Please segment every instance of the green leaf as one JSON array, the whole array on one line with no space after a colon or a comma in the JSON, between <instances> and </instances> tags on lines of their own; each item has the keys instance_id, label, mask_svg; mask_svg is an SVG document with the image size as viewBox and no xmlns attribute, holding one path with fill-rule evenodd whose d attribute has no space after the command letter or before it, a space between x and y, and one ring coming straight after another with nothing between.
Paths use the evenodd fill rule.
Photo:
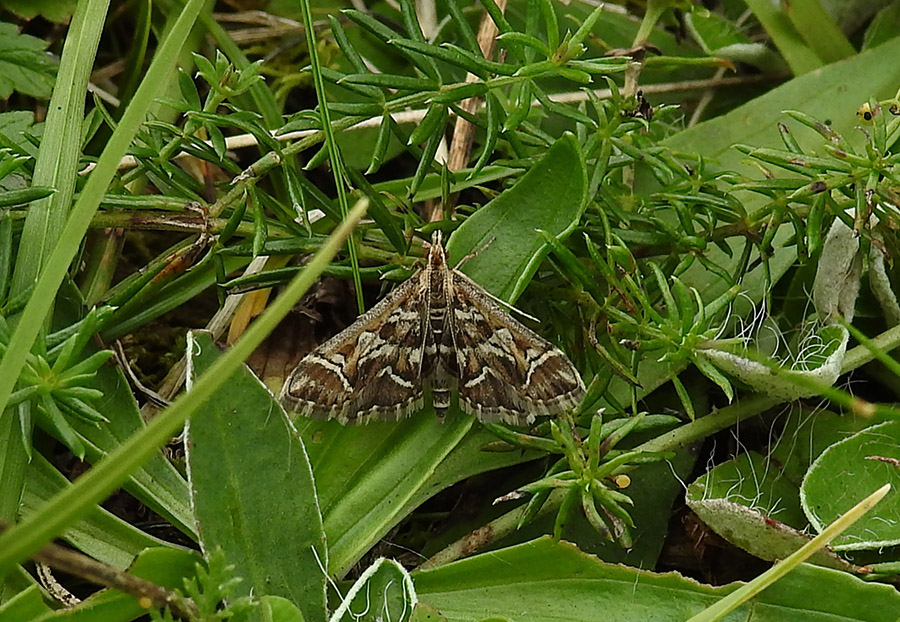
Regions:
<instances>
[{"instance_id":1,"label":"green leaf","mask_svg":"<svg viewBox=\"0 0 900 622\"><path fill-rule=\"evenodd\" d=\"M543 18L545 23L545 33L547 37L548 44L550 49L555 52L559 46L559 28L555 9L552 0L537 0L537 5L540 9Z\"/></svg>"},{"instance_id":2,"label":"green leaf","mask_svg":"<svg viewBox=\"0 0 900 622\"><path fill-rule=\"evenodd\" d=\"M480 172L471 174L465 169L455 174L451 179L450 192L454 193L492 181L512 177L521 173L521 169L495 165L487 165ZM427 175L419 190L414 197L414 201L422 201L432 198L440 197L443 190L440 175ZM398 195L404 195L411 182L409 177L377 183L372 186L385 196Z\"/></svg>"},{"instance_id":3,"label":"green leaf","mask_svg":"<svg viewBox=\"0 0 900 622\"><path fill-rule=\"evenodd\" d=\"M18 33L17 28L14 24L0 22L0 99L8 98L14 90L32 97L44 99L49 98L56 76L58 61L46 53L47 42L32 36Z\"/></svg>"},{"instance_id":4,"label":"green leaf","mask_svg":"<svg viewBox=\"0 0 900 622\"><path fill-rule=\"evenodd\" d=\"M446 122L447 110L446 105L434 104L429 106L425 116L419 124L410 135L407 141L408 145L416 145L426 140L430 140L435 133L441 133Z\"/></svg>"},{"instance_id":5,"label":"green leaf","mask_svg":"<svg viewBox=\"0 0 900 622\"><path fill-rule=\"evenodd\" d=\"M438 465L418 490L406 501L406 505L400 513L405 516L418 507L434 494L472 476L537 459L545 455L541 452L531 450L504 452L483 451L484 446L491 442L496 441L497 437L482 426L477 425L472 427L464 437Z\"/></svg>"},{"instance_id":6,"label":"green leaf","mask_svg":"<svg viewBox=\"0 0 900 622\"><path fill-rule=\"evenodd\" d=\"M458 1L459 0L443 0L442 4L446 7L447 11L468 51L476 54L481 55L481 51L475 34Z\"/></svg>"},{"instance_id":7,"label":"green leaf","mask_svg":"<svg viewBox=\"0 0 900 622\"><path fill-rule=\"evenodd\" d=\"M840 27L825 8L821 0L800 0L785 6L785 12L809 48L826 64L838 61L856 54L856 50L846 37Z\"/></svg>"},{"instance_id":8,"label":"green leaf","mask_svg":"<svg viewBox=\"0 0 900 622\"><path fill-rule=\"evenodd\" d=\"M18 622L36 620L53 611L44 601L41 588L37 585L31 585L3 602L0 606L0 622Z\"/></svg>"},{"instance_id":9,"label":"green leaf","mask_svg":"<svg viewBox=\"0 0 900 622\"><path fill-rule=\"evenodd\" d=\"M392 134L391 127L393 120L389 113L385 112L382 117L375 145L372 151L370 164L365 172L366 175L376 173L380 168L385 159L388 147L391 141Z\"/></svg>"},{"instance_id":10,"label":"green leaf","mask_svg":"<svg viewBox=\"0 0 900 622\"><path fill-rule=\"evenodd\" d=\"M621 622L682 622L739 587L739 583L718 587L705 586L674 573L657 574L624 566L604 563L579 551L573 545L542 538L528 543L483 554L433 570L413 574L413 578L420 601L433 607L456 622L475 622L490 617L513 618L520 622L597 621L599 612L615 612L609 618ZM727 618L749 622L828 622L838 619L872 622L896 622L896 613L900 608L900 595L890 586L867 583L843 572L803 565Z\"/></svg>"},{"instance_id":11,"label":"green leaf","mask_svg":"<svg viewBox=\"0 0 900 622\"><path fill-rule=\"evenodd\" d=\"M755 556L768 561L775 561L785 558L811 539L801 531L808 527L808 523L800 507L798 487L782 475L777 464L754 452L748 452L715 467L689 485L686 496L687 504L708 526L725 539ZM848 571L852 566L824 548L810 558L810 563Z\"/></svg>"},{"instance_id":12,"label":"green leaf","mask_svg":"<svg viewBox=\"0 0 900 622\"><path fill-rule=\"evenodd\" d=\"M50 196L55 192L52 188L44 187L32 187L16 190L12 190L0 192L0 207L10 207L22 205ZM11 250L11 245L5 251Z\"/></svg>"},{"instance_id":13,"label":"green leaf","mask_svg":"<svg viewBox=\"0 0 900 622\"><path fill-rule=\"evenodd\" d=\"M331 31L337 43L347 60L356 71L358 73L363 73L367 71L365 63L359 53L348 38L346 32L338 19L332 15L328 15L328 19L331 27Z\"/></svg>"},{"instance_id":14,"label":"green leaf","mask_svg":"<svg viewBox=\"0 0 900 622\"><path fill-rule=\"evenodd\" d=\"M817 409L814 417L810 417L807 411L800 409L793 409L785 415L779 439L768 453L773 461L778 463L784 475L799 487L808 469L823 451L832 445L880 421L850 413L838 413L829 410Z\"/></svg>"},{"instance_id":15,"label":"green leaf","mask_svg":"<svg viewBox=\"0 0 900 622\"><path fill-rule=\"evenodd\" d=\"M897 32L900 32L900 2L893 1L881 9L876 15L866 30L861 49L866 50L878 46L896 36Z\"/></svg>"},{"instance_id":16,"label":"green leaf","mask_svg":"<svg viewBox=\"0 0 900 622\"><path fill-rule=\"evenodd\" d=\"M345 9L341 13L383 42L388 43L394 39L401 38L397 32L386 26L370 15L353 9ZM438 81L440 76L437 72L432 59L411 51L398 48L400 53L432 80Z\"/></svg>"},{"instance_id":17,"label":"green leaf","mask_svg":"<svg viewBox=\"0 0 900 622\"><path fill-rule=\"evenodd\" d=\"M801 503L806 514L813 526L820 531L875 489L890 481L893 488L879 504L834 540L831 547L837 550L875 549L900 544L900 473L894 461L900 460L900 421L891 421L869 427L829 447L816 460L809 469L801 487Z\"/></svg>"},{"instance_id":18,"label":"green leaf","mask_svg":"<svg viewBox=\"0 0 900 622\"><path fill-rule=\"evenodd\" d=\"M769 35L772 41L784 58L794 75L804 74L820 67L823 63L816 53L810 49L787 15L781 9L780 5L776 5L766 0L748 0L747 4Z\"/></svg>"},{"instance_id":19,"label":"green leaf","mask_svg":"<svg viewBox=\"0 0 900 622\"><path fill-rule=\"evenodd\" d=\"M382 622L388 620L395 622L407 622L417 601L415 591L408 572L397 561L379 558L363 572L350 589L328 622Z\"/></svg>"},{"instance_id":20,"label":"green leaf","mask_svg":"<svg viewBox=\"0 0 900 622\"><path fill-rule=\"evenodd\" d=\"M403 254L408 250L408 243L401 228L401 221L390 212L382 201L381 195L374 189L362 173L355 169L347 169L348 176L354 185L362 191L364 195L368 197L370 201L369 213L373 219L394 247L397 252Z\"/></svg>"},{"instance_id":21,"label":"green leaf","mask_svg":"<svg viewBox=\"0 0 900 622\"><path fill-rule=\"evenodd\" d=\"M525 33L515 32L508 32L498 36L496 39L502 43L507 43L512 42L535 50L545 57L549 57L552 53L548 44L533 36Z\"/></svg>"},{"instance_id":22,"label":"green leaf","mask_svg":"<svg viewBox=\"0 0 900 622\"><path fill-rule=\"evenodd\" d=\"M407 192L408 196L414 196L435 164L435 156L444 139L444 132L449 119L446 106L433 103L421 125L415 130L411 136L408 144L414 145L413 138L418 134L427 139L418 164L418 165ZM421 131L423 127L430 128L430 134L425 134Z\"/></svg>"},{"instance_id":23,"label":"green leaf","mask_svg":"<svg viewBox=\"0 0 900 622\"><path fill-rule=\"evenodd\" d=\"M58 24L64 24L68 22L75 9L76 0L4 0L2 4L3 8L12 12L25 20L30 20L39 15Z\"/></svg>"},{"instance_id":24,"label":"green leaf","mask_svg":"<svg viewBox=\"0 0 900 622\"><path fill-rule=\"evenodd\" d=\"M502 111L502 107L494 93L488 92L485 98L485 113L487 126L484 140L482 142L482 152L472 170L472 176L480 171L489 161L494 152L500 133L502 120L501 115Z\"/></svg>"},{"instance_id":25,"label":"green leaf","mask_svg":"<svg viewBox=\"0 0 900 622\"><path fill-rule=\"evenodd\" d=\"M445 458L460 442L472 426L474 418L457 414L440 424L429 407L405 421L397 423L374 422L362 427L341 426L337 421L326 422L300 418L295 422L309 452L329 547L328 573L341 577L381 538L407 514L410 498L422 499L423 488ZM428 488L426 498L438 490Z\"/></svg>"},{"instance_id":26,"label":"green leaf","mask_svg":"<svg viewBox=\"0 0 900 622\"><path fill-rule=\"evenodd\" d=\"M587 175L582 154L574 137L568 134L561 138L510 188L481 208L465 221L452 235L447 246L451 266L478 248L478 254L465 262L461 269L488 291L506 301L513 302L522 292L546 254L547 248L538 228L561 239L569 234L578 222L586 201Z\"/></svg>"},{"instance_id":27,"label":"green leaf","mask_svg":"<svg viewBox=\"0 0 900 622\"><path fill-rule=\"evenodd\" d=\"M310 465L303 443L284 413L266 388L244 367L196 412L188 427L188 457L192 502L204 550L208 552L220 548L225 552L228 563L235 565L235 574L245 579L235 589L239 595L275 595L287 598L301 607L305 621L325 621L325 576L318 563L327 564L322 522ZM193 379L205 372L220 355L209 335L191 332L188 348L188 363Z\"/></svg>"},{"instance_id":28,"label":"green leaf","mask_svg":"<svg viewBox=\"0 0 900 622\"><path fill-rule=\"evenodd\" d=\"M260 614L265 622L305 622L304 618L302 614L295 604L288 600L277 596L266 595L260 598Z\"/></svg>"},{"instance_id":29,"label":"green leaf","mask_svg":"<svg viewBox=\"0 0 900 622\"><path fill-rule=\"evenodd\" d=\"M361 74L350 74L343 77L338 84L353 84L379 86L385 88L399 89L417 91L437 90L440 86L438 82L432 79L421 77L417 77L393 74L380 74L365 73Z\"/></svg>"},{"instance_id":30,"label":"green leaf","mask_svg":"<svg viewBox=\"0 0 900 622\"><path fill-rule=\"evenodd\" d=\"M512 87L510 99L512 102L512 106L508 113L503 127L504 131L509 131L518 127L527 117L531 110L532 96L532 81L522 81Z\"/></svg>"}]
</instances>

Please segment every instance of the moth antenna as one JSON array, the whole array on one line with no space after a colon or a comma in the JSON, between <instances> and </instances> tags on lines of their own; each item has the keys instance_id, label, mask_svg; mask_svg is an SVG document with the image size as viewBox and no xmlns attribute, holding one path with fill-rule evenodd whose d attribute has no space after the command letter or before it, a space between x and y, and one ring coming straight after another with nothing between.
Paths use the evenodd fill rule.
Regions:
<instances>
[{"instance_id":1,"label":"moth antenna","mask_svg":"<svg viewBox=\"0 0 900 622\"><path fill-rule=\"evenodd\" d=\"M460 260L453 269L457 270L467 261L475 257L482 252L496 240L496 236L493 236L485 242L463 257Z\"/></svg>"},{"instance_id":2,"label":"moth antenna","mask_svg":"<svg viewBox=\"0 0 900 622\"><path fill-rule=\"evenodd\" d=\"M492 300L508 310L511 313L516 313L521 316L540 324L540 320L537 318L519 309L510 303L492 294L486 290L480 292L484 294Z\"/></svg>"}]
</instances>

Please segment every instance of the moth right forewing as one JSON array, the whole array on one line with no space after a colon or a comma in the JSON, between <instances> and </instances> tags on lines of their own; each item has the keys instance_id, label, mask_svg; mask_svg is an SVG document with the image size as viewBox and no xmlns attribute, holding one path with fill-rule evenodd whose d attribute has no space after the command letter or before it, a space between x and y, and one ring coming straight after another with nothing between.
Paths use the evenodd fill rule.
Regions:
<instances>
[{"instance_id":1,"label":"moth right forewing","mask_svg":"<svg viewBox=\"0 0 900 622\"><path fill-rule=\"evenodd\" d=\"M454 271L454 332L456 336L460 405L463 410L488 422L502 421L519 425L529 423L538 415L553 415L577 405L586 391L577 370L560 350L520 323L495 304L479 285L460 272Z\"/></svg>"}]
</instances>

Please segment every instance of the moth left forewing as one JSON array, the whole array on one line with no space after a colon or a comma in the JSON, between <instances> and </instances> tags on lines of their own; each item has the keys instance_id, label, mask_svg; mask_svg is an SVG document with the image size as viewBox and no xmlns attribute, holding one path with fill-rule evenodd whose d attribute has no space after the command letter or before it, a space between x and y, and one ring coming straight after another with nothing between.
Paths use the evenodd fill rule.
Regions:
<instances>
[{"instance_id":1,"label":"moth left forewing","mask_svg":"<svg viewBox=\"0 0 900 622\"><path fill-rule=\"evenodd\" d=\"M513 318L492 301L479 285L460 272L453 270L452 329L455 337L457 354L459 403L462 410L487 422L500 421L518 425L530 423L537 415L554 415L577 405L584 396L585 388L578 372L563 352Z\"/></svg>"},{"instance_id":2,"label":"moth left forewing","mask_svg":"<svg viewBox=\"0 0 900 622\"><path fill-rule=\"evenodd\" d=\"M282 390L280 400L287 410L320 419L337 419L342 423L362 423L374 420L397 420L422 408L423 400L420 371L427 332L423 331L422 278L420 273L404 283L346 329L317 348L304 358L292 372Z\"/></svg>"}]
</instances>

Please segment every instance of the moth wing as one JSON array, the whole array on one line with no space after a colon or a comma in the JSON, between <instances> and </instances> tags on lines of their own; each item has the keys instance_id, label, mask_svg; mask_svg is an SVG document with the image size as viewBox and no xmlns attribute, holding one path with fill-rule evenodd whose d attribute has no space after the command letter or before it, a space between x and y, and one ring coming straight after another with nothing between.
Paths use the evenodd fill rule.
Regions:
<instances>
[{"instance_id":1,"label":"moth wing","mask_svg":"<svg viewBox=\"0 0 900 622\"><path fill-rule=\"evenodd\" d=\"M579 373L563 352L513 318L490 299L480 286L460 272L454 271L453 285L452 328L457 353L456 360L459 403L462 410L487 422L503 421L515 425L531 423L537 415L554 415L579 404L585 393L585 387Z\"/></svg>"},{"instance_id":2,"label":"moth wing","mask_svg":"<svg viewBox=\"0 0 900 622\"><path fill-rule=\"evenodd\" d=\"M283 386L280 400L287 410L315 418L336 419L345 424L366 422L370 420L398 420L422 408L423 394L421 374L423 353L428 335L424 325L428 314L423 308L426 298L420 293L425 285L420 272L397 288L343 331L321 345L300 361Z\"/></svg>"}]
</instances>

